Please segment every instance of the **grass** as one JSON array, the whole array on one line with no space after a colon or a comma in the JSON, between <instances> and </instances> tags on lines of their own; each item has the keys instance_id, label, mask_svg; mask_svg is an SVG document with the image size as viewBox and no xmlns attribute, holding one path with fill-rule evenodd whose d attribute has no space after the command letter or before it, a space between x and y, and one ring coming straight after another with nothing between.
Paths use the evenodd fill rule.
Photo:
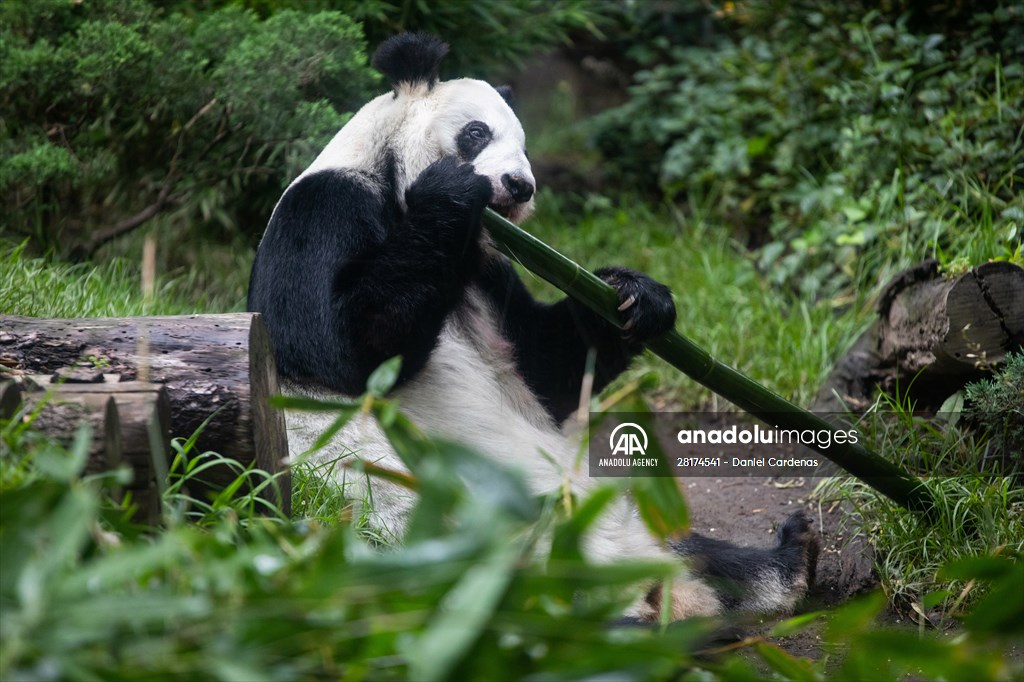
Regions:
<instances>
[{"instance_id":1,"label":"grass","mask_svg":"<svg viewBox=\"0 0 1024 682\"><path fill-rule=\"evenodd\" d=\"M874 549L876 570L891 603L915 620L926 618L926 612L936 608L940 619L971 605L981 596L981 591L961 580L943 579L939 570L950 563L970 557L999 554L1014 556L1024 555L1024 487L994 459L985 460L988 441L967 428L914 414L913 406L885 396L857 422L860 431L873 449L921 478L936 504L929 520L897 506L851 476L829 479L815 493L825 501L840 499L850 501L853 512L847 517L854 530L866 536Z\"/></svg>"},{"instance_id":2,"label":"grass","mask_svg":"<svg viewBox=\"0 0 1024 682\"><path fill-rule=\"evenodd\" d=\"M0 313L53 318L189 314L199 312L223 312L244 309L244 292L240 298L237 285L222 290L217 283L217 271L209 261L206 267L189 274L182 273L157 278L152 299L146 299L141 292L140 259L115 257L103 262L71 264L28 255L24 245L0 240ZM238 273L230 273L229 278L239 279ZM247 281L248 269L244 268L244 280Z\"/></svg>"},{"instance_id":3,"label":"grass","mask_svg":"<svg viewBox=\"0 0 1024 682\"><path fill-rule=\"evenodd\" d=\"M135 232L104 247L97 256L103 262L124 260L130 263L137 263L143 250L143 242L148 236L154 240L156 247L156 268L170 288L173 298L190 303L205 312L229 312L245 310L249 278L257 244L249 241L241 235L234 235L221 241L197 242L181 239L178 226L171 221L163 222L157 219L153 230Z\"/></svg>"}]
</instances>

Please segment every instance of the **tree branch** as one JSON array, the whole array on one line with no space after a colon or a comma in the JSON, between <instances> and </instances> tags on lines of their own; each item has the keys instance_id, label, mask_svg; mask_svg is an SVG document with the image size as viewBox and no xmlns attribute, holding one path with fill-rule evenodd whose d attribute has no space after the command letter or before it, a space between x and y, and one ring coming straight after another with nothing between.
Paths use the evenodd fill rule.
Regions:
<instances>
[{"instance_id":1,"label":"tree branch","mask_svg":"<svg viewBox=\"0 0 1024 682\"><path fill-rule=\"evenodd\" d=\"M193 127L198 120L212 109L218 101L215 96L200 108L181 129L178 135L175 151L170 162L161 188L155 200L137 213L111 226L94 232L89 239L74 249L80 257L90 257L102 246L119 237L133 231L153 218L168 204L180 201L182 197L172 197L171 192L178 179L178 163L182 153L186 133ZM209 151L227 137L230 131L221 130L206 146L200 154L200 158L204 157Z\"/></svg>"},{"instance_id":2,"label":"tree branch","mask_svg":"<svg viewBox=\"0 0 1024 682\"><path fill-rule=\"evenodd\" d=\"M162 188L155 201L137 213L111 226L93 233L88 241L79 247L82 256L90 258L100 247L113 240L136 229L157 215L167 204L177 201L177 197L171 198L172 178Z\"/></svg>"}]
</instances>

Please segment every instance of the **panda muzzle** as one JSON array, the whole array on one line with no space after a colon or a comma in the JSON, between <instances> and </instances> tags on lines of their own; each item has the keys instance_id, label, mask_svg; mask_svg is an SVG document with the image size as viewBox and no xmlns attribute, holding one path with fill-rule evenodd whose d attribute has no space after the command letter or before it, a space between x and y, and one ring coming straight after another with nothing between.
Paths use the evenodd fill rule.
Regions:
<instances>
[{"instance_id":1,"label":"panda muzzle","mask_svg":"<svg viewBox=\"0 0 1024 682\"><path fill-rule=\"evenodd\" d=\"M510 196L515 203L525 203L531 199L535 190L533 182L521 175L514 175L506 173L501 176L501 181L503 186L508 192Z\"/></svg>"}]
</instances>

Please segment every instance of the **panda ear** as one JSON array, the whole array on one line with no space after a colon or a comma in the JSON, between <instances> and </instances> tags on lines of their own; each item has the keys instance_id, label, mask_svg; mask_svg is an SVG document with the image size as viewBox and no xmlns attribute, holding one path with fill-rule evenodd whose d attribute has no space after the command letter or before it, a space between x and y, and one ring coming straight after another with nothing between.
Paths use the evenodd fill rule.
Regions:
<instances>
[{"instance_id":1,"label":"panda ear","mask_svg":"<svg viewBox=\"0 0 1024 682\"><path fill-rule=\"evenodd\" d=\"M510 107L514 110L516 109L516 102L513 88L509 85L501 85L494 88Z\"/></svg>"},{"instance_id":2,"label":"panda ear","mask_svg":"<svg viewBox=\"0 0 1024 682\"><path fill-rule=\"evenodd\" d=\"M449 51L449 46L438 38L425 33L403 33L392 37L380 44L372 59L372 66L388 78L396 92L401 83L412 84L424 83L430 89L437 82L439 75L439 65Z\"/></svg>"}]
</instances>

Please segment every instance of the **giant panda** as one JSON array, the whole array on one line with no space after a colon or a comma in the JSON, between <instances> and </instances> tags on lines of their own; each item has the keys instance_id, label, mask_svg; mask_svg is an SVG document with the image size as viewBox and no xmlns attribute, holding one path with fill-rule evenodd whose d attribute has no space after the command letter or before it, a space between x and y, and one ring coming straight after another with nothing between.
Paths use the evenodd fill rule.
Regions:
<instances>
[{"instance_id":1,"label":"giant panda","mask_svg":"<svg viewBox=\"0 0 1024 682\"><path fill-rule=\"evenodd\" d=\"M676 312L668 288L643 274L615 266L596 273L618 291L623 325L618 329L568 298L549 305L533 299L507 259L497 253L481 230L481 213L488 206L516 222L530 215L536 190L522 127L508 101L509 93L476 79L439 80L439 66L449 47L426 34L402 34L381 43L371 62L391 82L391 90L363 106L279 199L258 249L251 275L248 308L264 316L286 393L337 399L360 396L373 369L398 354L403 360L393 395L406 415L426 433L461 442L498 461L523 470L537 493L553 492L567 477L576 492L583 493L594 483L572 463L577 450L560 426L577 406L589 348L596 350L595 392L623 371L649 338L673 327ZM676 619L736 610L766 613L789 610L806 590L812 569L814 536L804 515L796 514L782 525L774 549L744 548L692 534L666 548L652 537L626 500L588 535L585 547L593 559L680 557L681 578L673 581L671 612ZM351 454L397 470L404 467L373 420L353 420L318 457L328 459ZM372 491L374 523L399 535L412 504L411 493L384 482L374 482ZM290 451L305 453L334 418L313 411L287 414ZM629 609L628 619L645 622L659 618L661 590L653 588ZM345 481L347 495L361 500L369 483L362 475Z\"/></svg>"}]
</instances>

